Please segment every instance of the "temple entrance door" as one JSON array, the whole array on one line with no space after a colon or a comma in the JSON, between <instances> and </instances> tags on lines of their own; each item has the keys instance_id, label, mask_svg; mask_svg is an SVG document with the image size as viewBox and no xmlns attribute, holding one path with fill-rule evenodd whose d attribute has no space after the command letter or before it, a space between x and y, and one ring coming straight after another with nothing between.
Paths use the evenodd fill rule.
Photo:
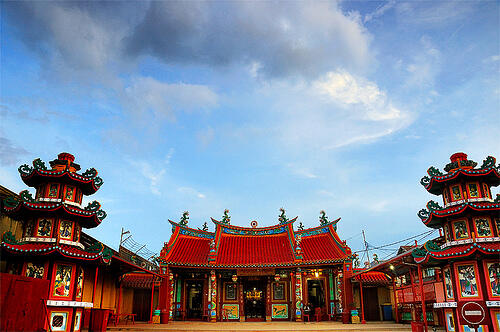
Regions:
<instances>
[{"instance_id":1,"label":"temple entrance door","mask_svg":"<svg viewBox=\"0 0 500 332\"><path fill-rule=\"evenodd\" d=\"M326 312L325 289L325 279L314 279L312 280L307 280L307 285L308 297L307 299L311 306L312 313L314 313L316 308L321 308L323 315L323 317Z\"/></svg>"},{"instance_id":2,"label":"temple entrance door","mask_svg":"<svg viewBox=\"0 0 500 332\"><path fill-rule=\"evenodd\" d=\"M186 280L186 317L189 319L202 319L203 309L202 305L203 301L203 280Z\"/></svg>"},{"instance_id":3,"label":"temple entrance door","mask_svg":"<svg viewBox=\"0 0 500 332\"><path fill-rule=\"evenodd\" d=\"M266 317L266 278L250 278L244 282L244 301L245 321L265 321Z\"/></svg>"}]
</instances>

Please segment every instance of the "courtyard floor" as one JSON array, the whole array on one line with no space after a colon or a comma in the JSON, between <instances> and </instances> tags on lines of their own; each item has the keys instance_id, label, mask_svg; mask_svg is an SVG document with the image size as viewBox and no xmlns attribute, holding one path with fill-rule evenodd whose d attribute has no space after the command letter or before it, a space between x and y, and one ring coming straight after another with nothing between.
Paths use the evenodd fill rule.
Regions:
<instances>
[{"instance_id":1,"label":"courtyard floor","mask_svg":"<svg viewBox=\"0 0 500 332\"><path fill-rule=\"evenodd\" d=\"M366 324L343 324L339 322L308 322L304 323L294 322L219 322L215 323L201 322L193 322L175 321L168 324L153 324L139 323L126 325L108 326L108 331L209 331L222 331L226 332L235 331L263 331L268 332L275 331L279 332L288 331L350 331L348 332L362 331L385 332L411 331L411 326L408 324L397 324L389 322L384 323L378 322L369 322ZM431 326L428 330L432 332Z\"/></svg>"}]
</instances>

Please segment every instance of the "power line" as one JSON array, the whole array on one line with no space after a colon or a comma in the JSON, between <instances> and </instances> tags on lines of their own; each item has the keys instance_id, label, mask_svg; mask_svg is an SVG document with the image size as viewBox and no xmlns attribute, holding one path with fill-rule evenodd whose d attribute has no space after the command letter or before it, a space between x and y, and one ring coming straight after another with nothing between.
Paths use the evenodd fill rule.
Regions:
<instances>
[{"instance_id":1,"label":"power line","mask_svg":"<svg viewBox=\"0 0 500 332\"><path fill-rule=\"evenodd\" d=\"M371 247L370 250L376 250L400 243L413 239L414 239L423 235L427 235L426 236L435 231L436 230L430 230L405 239L394 242L384 245L377 247ZM365 249L361 250L355 251L355 253L362 252L366 250L367 249Z\"/></svg>"}]
</instances>

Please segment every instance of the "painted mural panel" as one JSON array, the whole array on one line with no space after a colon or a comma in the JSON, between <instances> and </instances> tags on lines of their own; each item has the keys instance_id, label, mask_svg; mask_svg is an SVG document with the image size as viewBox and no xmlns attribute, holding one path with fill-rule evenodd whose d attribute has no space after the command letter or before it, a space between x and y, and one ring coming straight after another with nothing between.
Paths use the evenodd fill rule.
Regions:
<instances>
[{"instance_id":1,"label":"painted mural panel","mask_svg":"<svg viewBox=\"0 0 500 332\"><path fill-rule=\"evenodd\" d=\"M68 312L51 312L50 320L51 330L55 332L60 331L66 331L68 323Z\"/></svg>"},{"instance_id":2,"label":"painted mural panel","mask_svg":"<svg viewBox=\"0 0 500 332\"><path fill-rule=\"evenodd\" d=\"M445 310L446 329L447 332L456 332L454 319L453 315L453 312L449 310Z\"/></svg>"},{"instance_id":3,"label":"painted mural panel","mask_svg":"<svg viewBox=\"0 0 500 332\"><path fill-rule=\"evenodd\" d=\"M451 276L451 272L449 268L445 268L447 269L444 269L444 278L446 297L448 299L454 299L453 286Z\"/></svg>"},{"instance_id":4,"label":"painted mural panel","mask_svg":"<svg viewBox=\"0 0 500 332\"><path fill-rule=\"evenodd\" d=\"M464 239L469 237L466 221L462 220L461 221L457 221L453 223L455 238L457 240Z\"/></svg>"},{"instance_id":5,"label":"painted mural panel","mask_svg":"<svg viewBox=\"0 0 500 332\"><path fill-rule=\"evenodd\" d=\"M71 283L72 266L68 265L58 264L55 277L53 293L54 296L67 297L69 296Z\"/></svg>"},{"instance_id":6,"label":"painted mural panel","mask_svg":"<svg viewBox=\"0 0 500 332\"><path fill-rule=\"evenodd\" d=\"M498 262L487 263L488 283L489 282L490 295L495 297L500 296L500 263Z\"/></svg>"},{"instance_id":7,"label":"painted mural panel","mask_svg":"<svg viewBox=\"0 0 500 332\"><path fill-rule=\"evenodd\" d=\"M222 309L226 311L228 319L239 319L239 304L223 304Z\"/></svg>"},{"instance_id":8,"label":"painted mural panel","mask_svg":"<svg viewBox=\"0 0 500 332\"><path fill-rule=\"evenodd\" d=\"M44 264L28 262L26 266L26 271L25 276L27 277L43 279L45 271L45 267Z\"/></svg>"},{"instance_id":9,"label":"painted mural panel","mask_svg":"<svg viewBox=\"0 0 500 332\"><path fill-rule=\"evenodd\" d=\"M491 229L490 225L489 220L485 218L475 218L474 221L478 237L485 237L493 235Z\"/></svg>"},{"instance_id":10,"label":"painted mural panel","mask_svg":"<svg viewBox=\"0 0 500 332\"><path fill-rule=\"evenodd\" d=\"M460 265L457 267L458 273L459 286L462 297L467 298L472 298L479 297L478 291L477 280L475 269L473 264L467 264L465 265Z\"/></svg>"},{"instance_id":11,"label":"painted mural panel","mask_svg":"<svg viewBox=\"0 0 500 332\"><path fill-rule=\"evenodd\" d=\"M272 304L272 318L281 319L287 319L288 317L288 305L286 304Z\"/></svg>"},{"instance_id":12,"label":"painted mural panel","mask_svg":"<svg viewBox=\"0 0 500 332\"><path fill-rule=\"evenodd\" d=\"M60 238L71 240L72 238L72 228L73 224L71 221L63 220L60 222L59 233Z\"/></svg>"},{"instance_id":13,"label":"painted mural panel","mask_svg":"<svg viewBox=\"0 0 500 332\"><path fill-rule=\"evenodd\" d=\"M84 276L84 272L83 268L80 267L77 281L77 285L76 296L77 298L81 298L82 294L83 284Z\"/></svg>"},{"instance_id":14,"label":"painted mural panel","mask_svg":"<svg viewBox=\"0 0 500 332\"><path fill-rule=\"evenodd\" d=\"M49 219L41 218L40 220L39 218L36 236L47 237L51 236L52 230L53 219Z\"/></svg>"}]
</instances>

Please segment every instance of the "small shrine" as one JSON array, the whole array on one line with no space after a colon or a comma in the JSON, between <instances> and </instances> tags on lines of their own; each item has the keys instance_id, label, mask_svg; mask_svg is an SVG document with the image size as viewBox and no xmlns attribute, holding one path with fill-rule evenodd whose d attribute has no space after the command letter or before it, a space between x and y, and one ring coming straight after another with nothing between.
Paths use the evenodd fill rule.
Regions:
<instances>
[{"instance_id":1,"label":"small shrine","mask_svg":"<svg viewBox=\"0 0 500 332\"><path fill-rule=\"evenodd\" d=\"M352 271L352 257L350 248L336 234L338 219L330 221L323 210L320 215L318 227L304 229L302 225L295 231L293 226L297 218L289 219L281 208L277 225L258 228L258 221L251 221L250 227L232 226L229 211L225 210L221 220L210 218L215 230L211 233L206 225L201 230L188 227L189 213L185 211L179 222L169 220L172 226L172 235L162 250L159 258L161 274L170 282L160 292L160 304L167 303L161 310L168 312L170 320L183 320L234 321L325 320L339 318L343 312L347 312L352 302L352 288L350 282Z\"/></svg>"},{"instance_id":2,"label":"small shrine","mask_svg":"<svg viewBox=\"0 0 500 332\"><path fill-rule=\"evenodd\" d=\"M42 301L46 315L41 322L48 322L51 331L80 331L82 326L82 314L84 309L92 307L94 303L83 301L85 278L93 273L95 266L90 274L90 264L109 264L113 255L112 251L98 242L84 245L81 240L82 228L93 228L98 226L107 215L96 200L86 206L82 206L82 198L95 193L103 183L96 170L92 167L79 175L80 166L74 162L74 156L68 153L60 153L58 158L50 162L50 169L39 159L33 160L33 166L22 165L19 170L23 182L36 190L34 198L28 190L23 191L16 197L10 197L4 200L2 213L23 223L22 238L18 240L10 231L4 234L1 242L2 260L6 265L6 269L10 274L43 280L33 291L26 288L26 297L30 296L36 305L40 305L40 298L49 300ZM33 295L35 290L42 293L38 299ZM7 322L12 327L16 327L16 322Z\"/></svg>"},{"instance_id":3,"label":"small shrine","mask_svg":"<svg viewBox=\"0 0 500 332\"><path fill-rule=\"evenodd\" d=\"M436 297L433 307L441 311L447 331L500 331L500 195L492 197L491 188L500 185L500 168L494 157L488 156L478 168L476 162L468 159L466 153L456 153L451 156L451 162L444 167L445 174L433 166L428 169L428 175L422 178L421 183L429 193L442 197L442 206L432 200L427 204L427 208L419 211L418 215L426 226L440 230L442 236L426 243L412 251L413 258L419 266L438 267L442 274L440 280L442 294ZM418 278L422 281L422 274Z\"/></svg>"}]
</instances>

